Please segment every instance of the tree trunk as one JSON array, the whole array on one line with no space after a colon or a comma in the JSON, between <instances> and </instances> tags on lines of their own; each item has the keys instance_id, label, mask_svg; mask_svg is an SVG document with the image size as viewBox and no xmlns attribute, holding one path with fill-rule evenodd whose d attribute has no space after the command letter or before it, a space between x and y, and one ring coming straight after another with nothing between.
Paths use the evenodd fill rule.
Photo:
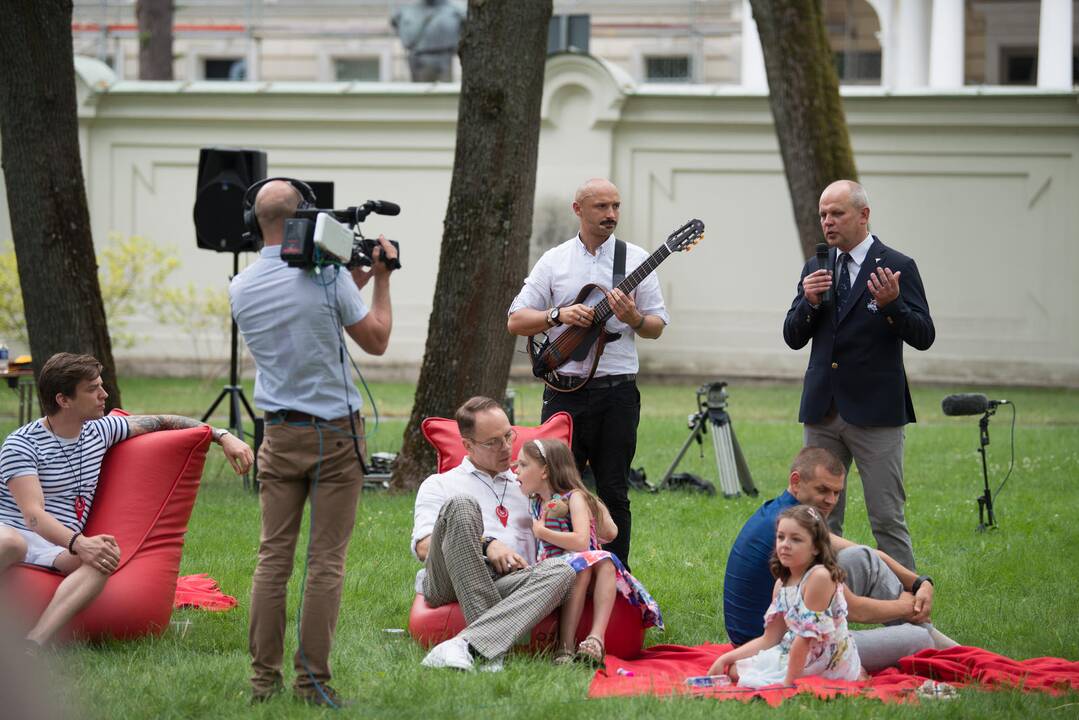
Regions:
<instances>
[{"instance_id":1,"label":"tree trunk","mask_svg":"<svg viewBox=\"0 0 1079 720\"><path fill-rule=\"evenodd\" d=\"M137 0L136 5L139 45L139 80L173 80L173 21L174 13L173 0Z\"/></svg>"},{"instance_id":2,"label":"tree trunk","mask_svg":"<svg viewBox=\"0 0 1079 720\"><path fill-rule=\"evenodd\" d=\"M104 366L102 373L110 409L121 404L99 282L80 156L74 70L71 0L21 0L4 4L0 17L0 109L0 162L3 170L31 351L36 372L52 354L62 351L93 354Z\"/></svg>"},{"instance_id":3,"label":"tree trunk","mask_svg":"<svg viewBox=\"0 0 1079 720\"><path fill-rule=\"evenodd\" d=\"M435 455L421 434L420 423L428 416L452 417L455 409L472 395L485 395L501 400L506 387L515 338L506 331L506 311L527 272L528 243L531 232L543 81L551 1L505 2L471 0L459 45L462 70L455 161L429 329L413 410L393 475L395 489L415 488L435 467Z\"/></svg>"},{"instance_id":4,"label":"tree trunk","mask_svg":"<svg viewBox=\"0 0 1079 720\"><path fill-rule=\"evenodd\" d=\"M838 179L858 180L845 117L839 93L839 83L824 25L821 3L814 0L751 0L752 11L760 37L770 91L770 102L802 249L805 257L813 256L815 245L823 240L819 222L819 197L825 186Z\"/></svg>"}]
</instances>

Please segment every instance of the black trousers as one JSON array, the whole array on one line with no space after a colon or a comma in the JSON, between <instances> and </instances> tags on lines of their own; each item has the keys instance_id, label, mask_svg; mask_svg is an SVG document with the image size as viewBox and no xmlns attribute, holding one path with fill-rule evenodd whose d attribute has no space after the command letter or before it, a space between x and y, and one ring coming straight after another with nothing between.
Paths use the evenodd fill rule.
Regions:
<instances>
[{"instance_id":1,"label":"black trousers","mask_svg":"<svg viewBox=\"0 0 1079 720\"><path fill-rule=\"evenodd\" d=\"M579 470L583 471L586 464L590 466L596 482L597 494L608 508L619 532L615 540L603 548L613 553L629 568L630 545L632 522L628 489L628 474L635 454L640 413L640 394L634 381L628 381L611 387L592 389L588 386L576 392L562 393L546 388L543 397L542 420L546 421L553 414L562 411L568 412L573 418L572 448Z\"/></svg>"}]
</instances>

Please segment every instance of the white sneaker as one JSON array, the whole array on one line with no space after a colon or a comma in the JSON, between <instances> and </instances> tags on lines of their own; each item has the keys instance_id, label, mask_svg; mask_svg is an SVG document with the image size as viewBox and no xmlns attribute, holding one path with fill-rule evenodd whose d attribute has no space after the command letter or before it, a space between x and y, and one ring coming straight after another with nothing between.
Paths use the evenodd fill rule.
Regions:
<instances>
[{"instance_id":1,"label":"white sneaker","mask_svg":"<svg viewBox=\"0 0 1079 720\"><path fill-rule=\"evenodd\" d=\"M492 659L486 661L479 665L479 670L482 672L487 672L491 673L496 672L500 672L503 670L504 662L504 655L500 655Z\"/></svg>"},{"instance_id":2,"label":"white sneaker","mask_svg":"<svg viewBox=\"0 0 1079 720\"><path fill-rule=\"evenodd\" d=\"M423 666L437 668L447 667L467 671L474 670L474 662L467 641L463 638L458 636L442 642L433 647L421 663Z\"/></svg>"}]
</instances>

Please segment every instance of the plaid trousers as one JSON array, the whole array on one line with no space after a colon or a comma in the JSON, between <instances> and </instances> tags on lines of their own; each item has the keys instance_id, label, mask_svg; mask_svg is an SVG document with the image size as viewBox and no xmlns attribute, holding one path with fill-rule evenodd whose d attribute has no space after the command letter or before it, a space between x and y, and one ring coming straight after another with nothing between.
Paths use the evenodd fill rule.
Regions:
<instances>
[{"instance_id":1,"label":"plaid trousers","mask_svg":"<svg viewBox=\"0 0 1079 720\"><path fill-rule=\"evenodd\" d=\"M466 495L457 495L447 500L442 507L432 532L423 584L425 600L434 608L458 600L468 625L461 634L473 648L486 658L494 658L507 652L519 636L528 632L541 620L561 604L573 584L576 574L563 558L554 558L530 567L500 576L486 563L482 555L483 519L476 499Z\"/></svg>"}]
</instances>

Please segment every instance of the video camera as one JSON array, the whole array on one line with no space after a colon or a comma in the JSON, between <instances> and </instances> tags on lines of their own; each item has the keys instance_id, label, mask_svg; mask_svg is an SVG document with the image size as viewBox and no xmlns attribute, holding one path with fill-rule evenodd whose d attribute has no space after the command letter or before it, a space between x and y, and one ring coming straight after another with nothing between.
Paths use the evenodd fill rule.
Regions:
<instances>
[{"instance_id":1,"label":"video camera","mask_svg":"<svg viewBox=\"0 0 1079 720\"><path fill-rule=\"evenodd\" d=\"M396 217L400 212L400 207L391 201L369 200L360 206L343 209L302 208L297 210L292 218L286 219L281 252L281 258L291 267L309 268L330 265L343 265L348 269L371 265L374 249L379 246L378 240L365 238L358 226L372 213ZM399 257L389 260L383 255L380 260L391 269L401 269ZM398 241L389 240L396 250L400 253Z\"/></svg>"}]
</instances>

